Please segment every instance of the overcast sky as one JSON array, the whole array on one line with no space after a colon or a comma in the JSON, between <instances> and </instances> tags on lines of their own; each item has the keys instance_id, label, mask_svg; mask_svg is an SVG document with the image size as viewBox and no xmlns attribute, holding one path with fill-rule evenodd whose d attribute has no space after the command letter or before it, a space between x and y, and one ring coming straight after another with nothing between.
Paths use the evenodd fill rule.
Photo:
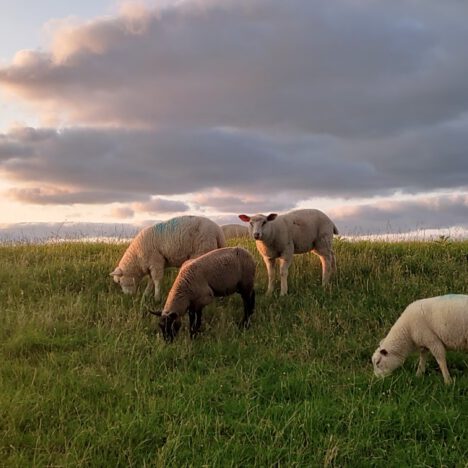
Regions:
<instances>
[{"instance_id":1,"label":"overcast sky","mask_svg":"<svg viewBox=\"0 0 468 468\"><path fill-rule=\"evenodd\" d=\"M8 48L0 48L0 182L3 231L11 233L15 223L43 223L46 228L67 222L105 225L140 224L181 214L203 214L222 222L234 221L238 213L281 212L303 207L320 208L331 216L343 234L432 229L468 230L468 27L468 3L455 0L394 1L352 0L205 0L124 2L33 2L0 0L4 14L0 22L8 25ZM26 20L18 14L29 4L37 6ZM21 26L13 33L15 21Z\"/></svg>"}]
</instances>

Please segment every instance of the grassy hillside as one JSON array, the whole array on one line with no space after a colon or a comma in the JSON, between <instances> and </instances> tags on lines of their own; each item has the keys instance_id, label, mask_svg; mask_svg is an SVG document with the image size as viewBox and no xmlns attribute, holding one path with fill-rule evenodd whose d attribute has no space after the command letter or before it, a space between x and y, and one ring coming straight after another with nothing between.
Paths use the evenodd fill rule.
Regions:
<instances>
[{"instance_id":1,"label":"grassy hillside","mask_svg":"<svg viewBox=\"0 0 468 468\"><path fill-rule=\"evenodd\" d=\"M370 355L407 304L418 298L448 293L468 293L468 242L395 243L335 242L339 271L330 289L321 289L318 259L310 255L297 256L290 272L290 296L265 298L266 273L251 241L242 242L258 259L257 306L250 329L241 333L236 326L242 315L241 299L235 296L217 301L204 311L204 333L191 343L186 326L172 346L165 344L155 332L154 318L142 313L140 298L124 296L108 276L127 246L78 243L46 245L0 246L0 464L4 466L352 466L468 466L468 354L450 352L447 360L456 384L446 387L433 360L424 379L415 378L416 357L412 357L394 375L382 381L373 377ZM176 271L169 272L163 290L165 296Z\"/></svg>"}]
</instances>

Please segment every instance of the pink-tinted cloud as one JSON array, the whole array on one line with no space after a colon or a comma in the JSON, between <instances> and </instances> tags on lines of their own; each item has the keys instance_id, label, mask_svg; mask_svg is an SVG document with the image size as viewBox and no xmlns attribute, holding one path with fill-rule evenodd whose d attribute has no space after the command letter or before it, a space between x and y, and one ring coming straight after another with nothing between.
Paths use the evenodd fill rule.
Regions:
<instances>
[{"instance_id":1,"label":"pink-tinted cloud","mask_svg":"<svg viewBox=\"0 0 468 468\"><path fill-rule=\"evenodd\" d=\"M456 118L466 111L468 102L468 61L460 45L468 42L468 31L465 23L468 7L462 2L442 3L432 0L423 3L397 1L392 3L306 0L241 0L222 2L193 1L175 2L171 7L125 12L118 16L101 18L82 24L56 23L50 52L20 51L11 65L0 70L0 83L17 95L71 123L201 127L223 126L348 135L381 135Z\"/></svg>"}]
</instances>

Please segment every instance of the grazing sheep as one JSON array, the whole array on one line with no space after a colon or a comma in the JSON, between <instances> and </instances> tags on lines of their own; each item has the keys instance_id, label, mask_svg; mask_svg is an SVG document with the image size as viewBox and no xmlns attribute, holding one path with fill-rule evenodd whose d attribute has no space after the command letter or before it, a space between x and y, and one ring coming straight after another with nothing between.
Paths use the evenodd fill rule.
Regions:
<instances>
[{"instance_id":1,"label":"grazing sheep","mask_svg":"<svg viewBox=\"0 0 468 468\"><path fill-rule=\"evenodd\" d=\"M250 223L249 230L256 242L257 248L262 256L268 272L268 285L267 294L271 294L274 288L275 268L275 259L280 258L281 295L287 294L288 288L287 280L289 267L293 259L293 254L299 254L311 251L320 257L322 265L322 285L327 284L331 274L331 270L336 268L335 256L332 247L333 234L338 234L338 230L332 221L321 211L312 209L294 210L284 215L271 214L267 216L260 214L251 217L244 214L238 216L242 221Z\"/></svg>"},{"instance_id":2,"label":"grazing sheep","mask_svg":"<svg viewBox=\"0 0 468 468\"><path fill-rule=\"evenodd\" d=\"M212 251L186 263L182 266L168 296L162 312L152 312L160 317L160 327L166 341L172 341L176 336L181 325L181 318L188 310L190 322L190 336L192 337L200 330L202 309L213 301L214 297L227 296L236 292L240 294L243 300L244 308L244 317L242 323L244 327L248 326L255 304L254 277L255 279L256 264L251 254L245 249L238 247L232 248L228 247Z\"/></svg>"},{"instance_id":3,"label":"grazing sheep","mask_svg":"<svg viewBox=\"0 0 468 468\"><path fill-rule=\"evenodd\" d=\"M235 238L248 237L249 235L249 231L247 227L239 224L224 224L226 225L221 225L221 229L222 229L226 240L232 239Z\"/></svg>"},{"instance_id":4,"label":"grazing sheep","mask_svg":"<svg viewBox=\"0 0 468 468\"><path fill-rule=\"evenodd\" d=\"M120 284L124 293L132 294L136 292L139 283L145 274L150 274L150 279L144 294L150 293L154 286L154 296L156 300L160 300L160 282L166 267L180 267L186 260L195 258L214 249L225 247L225 240L221 228L215 223L207 218L198 216L180 216L144 229L138 234L127 249L114 271L110 274L116 283Z\"/></svg>"},{"instance_id":5,"label":"grazing sheep","mask_svg":"<svg viewBox=\"0 0 468 468\"><path fill-rule=\"evenodd\" d=\"M445 354L447 349L468 350L468 295L449 294L444 296L433 297L416 301L410 304L395 323L386 337L382 341L372 357L375 376L384 377L403 364L407 356L413 351L420 350L419 364L416 375L424 374L428 350L434 356L441 370L446 384L451 383L451 378L447 367Z\"/></svg>"}]
</instances>

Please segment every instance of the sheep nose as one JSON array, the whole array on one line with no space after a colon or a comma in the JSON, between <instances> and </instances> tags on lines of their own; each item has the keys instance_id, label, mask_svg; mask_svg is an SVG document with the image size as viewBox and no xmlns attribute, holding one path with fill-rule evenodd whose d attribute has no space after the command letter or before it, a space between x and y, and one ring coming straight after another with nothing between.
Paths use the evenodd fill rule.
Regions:
<instances>
[{"instance_id":1,"label":"sheep nose","mask_svg":"<svg viewBox=\"0 0 468 468\"><path fill-rule=\"evenodd\" d=\"M254 239L258 240L259 238L260 240L261 235L260 237L260 233L254 233Z\"/></svg>"}]
</instances>

